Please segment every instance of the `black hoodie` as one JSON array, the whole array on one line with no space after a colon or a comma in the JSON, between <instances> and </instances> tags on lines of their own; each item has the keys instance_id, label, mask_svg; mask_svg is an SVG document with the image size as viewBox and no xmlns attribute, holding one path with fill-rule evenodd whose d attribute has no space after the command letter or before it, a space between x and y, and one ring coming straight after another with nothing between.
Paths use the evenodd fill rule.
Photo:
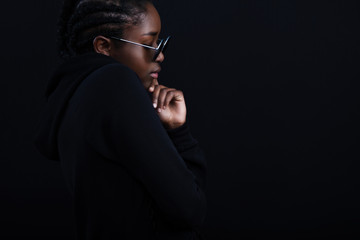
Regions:
<instances>
[{"instance_id":1,"label":"black hoodie","mask_svg":"<svg viewBox=\"0 0 360 240\"><path fill-rule=\"evenodd\" d=\"M100 54L92 53L72 58L64 62L55 73L49 84L46 94L48 101L40 121L35 140L35 144L39 151L49 159L60 160L63 171L74 200L78 239L198 239L197 231L204 221L206 209L206 201L203 190L206 171L206 162L197 142L191 135L187 123L177 129L166 131L162 125L152 105L149 95L134 72L111 58Z\"/></svg>"}]
</instances>

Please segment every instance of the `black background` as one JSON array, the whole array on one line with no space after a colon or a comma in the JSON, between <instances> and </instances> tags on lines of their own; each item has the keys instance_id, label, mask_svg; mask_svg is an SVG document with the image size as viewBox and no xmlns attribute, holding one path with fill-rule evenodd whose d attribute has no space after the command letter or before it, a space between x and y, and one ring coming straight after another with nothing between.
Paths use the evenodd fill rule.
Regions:
<instances>
[{"instance_id":1,"label":"black background","mask_svg":"<svg viewBox=\"0 0 360 240\"><path fill-rule=\"evenodd\" d=\"M289 239L333 236L360 237L360 166L359 139L360 135L359 58L360 47L359 26L359 4L356 0L312 1L280 0L276 1L257 0L207 1L192 0L173 1L158 0L156 4L162 17L163 35L173 35L160 78L161 83L184 91L188 108L188 116L193 134L200 142L207 156L209 169L207 186L208 214L204 232L208 239L266 239L270 237L285 237ZM74 223L70 199L58 163L45 160L33 147L31 140L38 114L45 102L43 96L46 83L58 61L55 47L56 21L61 5L60 1L2 1L1 14L1 116L0 211L0 239L25 239L33 235L40 239L74 239Z\"/></svg>"}]
</instances>

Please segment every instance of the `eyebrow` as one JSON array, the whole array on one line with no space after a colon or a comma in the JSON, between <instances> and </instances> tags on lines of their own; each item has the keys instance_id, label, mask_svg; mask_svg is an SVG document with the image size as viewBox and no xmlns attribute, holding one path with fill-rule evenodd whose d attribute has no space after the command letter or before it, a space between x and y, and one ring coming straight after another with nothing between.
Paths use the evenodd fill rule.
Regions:
<instances>
[{"instance_id":1,"label":"eyebrow","mask_svg":"<svg viewBox=\"0 0 360 240\"><path fill-rule=\"evenodd\" d=\"M159 33L157 32L149 32L141 35L146 35L155 36Z\"/></svg>"}]
</instances>

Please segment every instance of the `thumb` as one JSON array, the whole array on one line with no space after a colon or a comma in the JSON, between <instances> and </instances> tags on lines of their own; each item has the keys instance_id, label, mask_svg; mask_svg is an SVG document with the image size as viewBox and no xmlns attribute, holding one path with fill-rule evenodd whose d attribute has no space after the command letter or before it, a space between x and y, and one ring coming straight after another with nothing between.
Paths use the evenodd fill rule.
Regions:
<instances>
[{"instance_id":1,"label":"thumb","mask_svg":"<svg viewBox=\"0 0 360 240\"><path fill-rule=\"evenodd\" d=\"M158 85L158 83L157 79L154 78L151 84L148 89L150 91L148 92L153 92L155 88L156 85Z\"/></svg>"}]
</instances>

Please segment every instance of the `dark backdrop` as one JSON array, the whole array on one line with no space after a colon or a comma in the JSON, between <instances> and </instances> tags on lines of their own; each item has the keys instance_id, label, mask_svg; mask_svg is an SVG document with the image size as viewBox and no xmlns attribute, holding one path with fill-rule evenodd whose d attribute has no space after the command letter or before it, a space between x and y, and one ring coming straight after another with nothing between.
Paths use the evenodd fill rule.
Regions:
<instances>
[{"instance_id":1,"label":"dark backdrop","mask_svg":"<svg viewBox=\"0 0 360 240\"><path fill-rule=\"evenodd\" d=\"M197 0L170 1L158 0L157 5L163 20L163 33L173 36L164 64L160 80L163 84L181 89L185 92L193 135L199 140L207 156L209 168L207 188L208 202L208 216L204 231L208 239L264 239L274 236L292 239L338 235L360 237L359 150L360 101L359 96L359 3L355 0L322 1L264 0L201 1ZM58 163L45 160L33 147L31 142L33 129L39 112L45 103L42 97L47 81L58 61L55 49L56 20L60 6L59 1L8 1L2 1L0 25L1 29L1 116L0 211L0 239L25 239L33 235L40 239L73 239L74 229L70 198L65 186Z\"/></svg>"}]
</instances>

